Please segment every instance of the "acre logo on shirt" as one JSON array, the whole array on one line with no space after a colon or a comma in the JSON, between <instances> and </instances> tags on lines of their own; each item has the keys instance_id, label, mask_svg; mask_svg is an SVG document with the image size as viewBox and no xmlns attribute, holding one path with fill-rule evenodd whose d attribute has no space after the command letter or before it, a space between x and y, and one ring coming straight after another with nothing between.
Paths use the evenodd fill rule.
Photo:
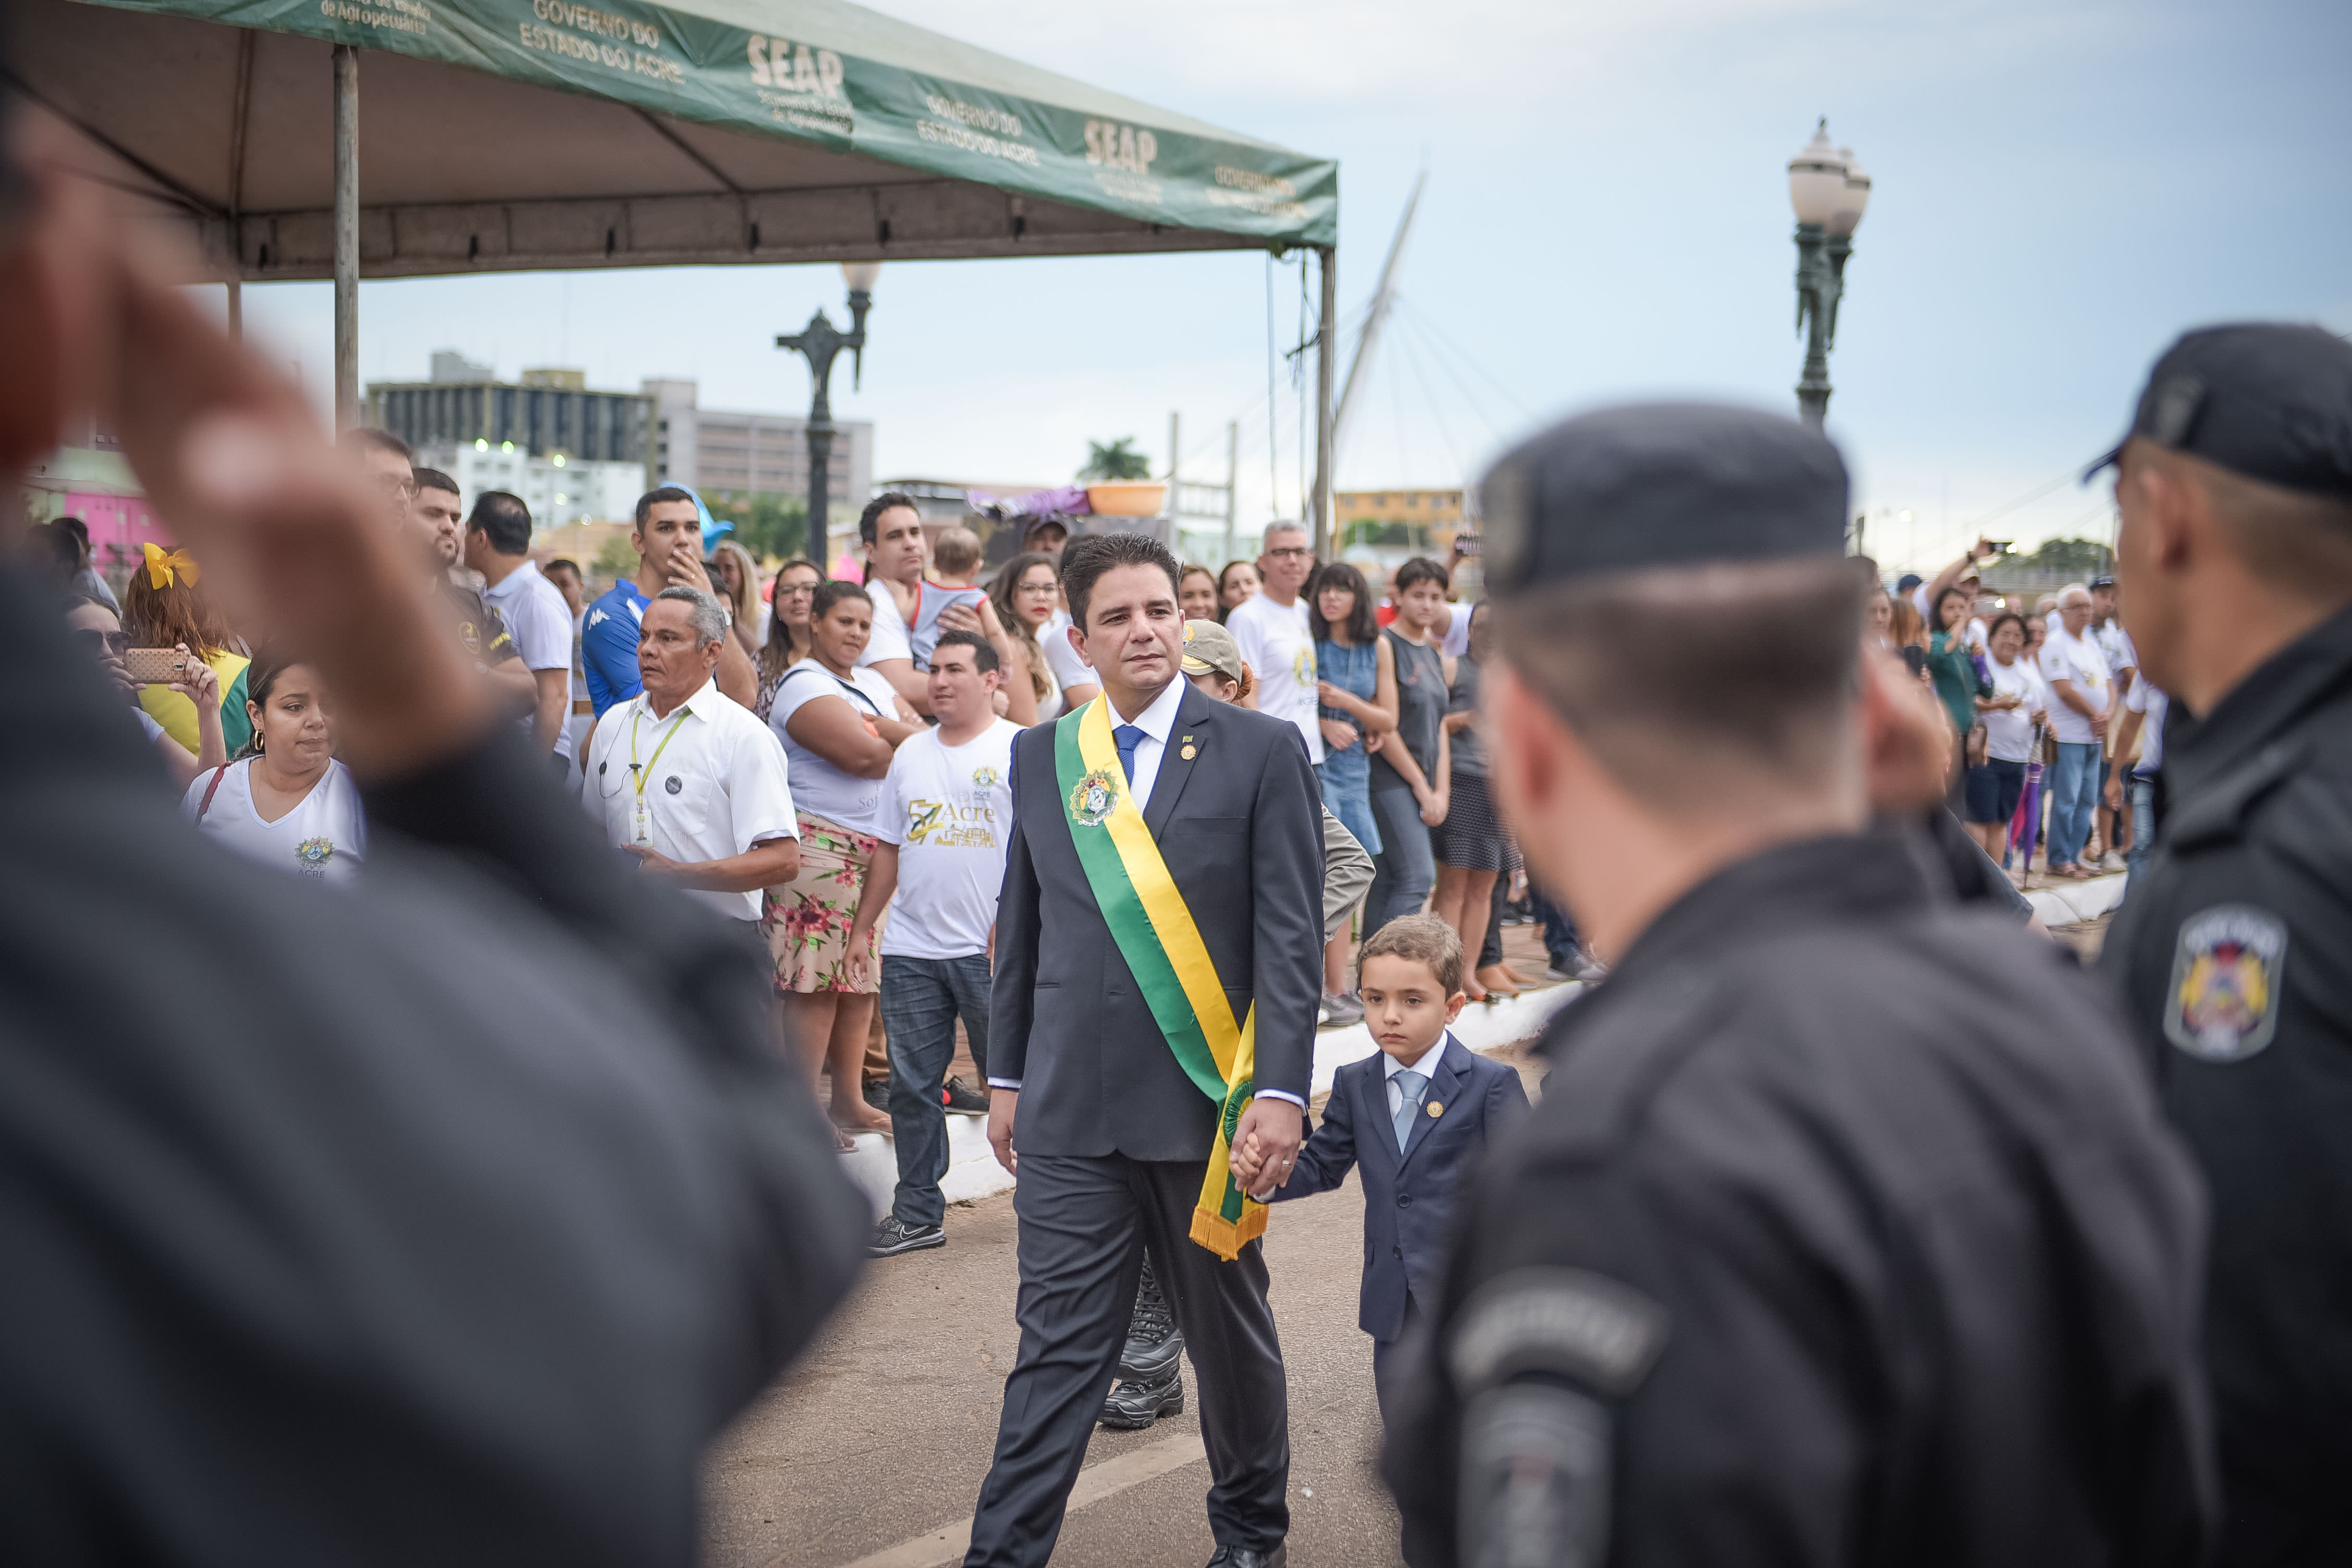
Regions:
<instances>
[{"instance_id":1,"label":"acre logo on shirt","mask_svg":"<svg viewBox=\"0 0 2352 1568\"><path fill-rule=\"evenodd\" d=\"M905 843L937 847L969 847L992 850L998 847L995 810L989 805L967 802L917 800L908 802L908 823Z\"/></svg>"}]
</instances>

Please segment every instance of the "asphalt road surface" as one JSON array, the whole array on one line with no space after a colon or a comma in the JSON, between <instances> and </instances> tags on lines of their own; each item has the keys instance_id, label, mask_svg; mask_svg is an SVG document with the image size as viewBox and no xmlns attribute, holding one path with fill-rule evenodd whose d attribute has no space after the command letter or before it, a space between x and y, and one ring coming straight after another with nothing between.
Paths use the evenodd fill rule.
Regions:
<instances>
[{"instance_id":1,"label":"asphalt road surface","mask_svg":"<svg viewBox=\"0 0 2352 1568\"><path fill-rule=\"evenodd\" d=\"M961 1561L964 1531L992 1452L1004 1378L1014 1355L1015 1224L1010 1194L947 1213L947 1247L877 1262L808 1354L715 1445L707 1461L704 1561L713 1568L925 1568ZM1399 1563L1396 1513L1372 1470L1380 1436L1370 1340L1356 1326L1362 1225L1361 1190L1353 1175L1340 1190L1276 1208L1266 1241L1272 1299L1287 1370L1291 1416L1289 1562L1297 1568L1385 1568ZM1187 1410L1139 1433L1096 1431L1054 1561L1076 1568L1202 1568L1215 1549L1203 1510L1209 1477L1192 1405L1193 1374L1186 1365Z\"/></svg>"}]
</instances>

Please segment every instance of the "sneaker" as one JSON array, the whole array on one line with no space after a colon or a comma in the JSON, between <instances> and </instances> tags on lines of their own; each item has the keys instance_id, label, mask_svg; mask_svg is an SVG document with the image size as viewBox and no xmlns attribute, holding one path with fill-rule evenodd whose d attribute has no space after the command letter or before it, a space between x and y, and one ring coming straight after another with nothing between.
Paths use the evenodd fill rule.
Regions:
<instances>
[{"instance_id":1,"label":"sneaker","mask_svg":"<svg viewBox=\"0 0 2352 1568\"><path fill-rule=\"evenodd\" d=\"M947 1080L942 1095L942 1104L947 1110L954 1113L984 1117L989 1113L990 1099L985 1089L962 1078L951 1078Z\"/></svg>"},{"instance_id":2,"label":"sneaker","mask_svg":"<svg viewBox=\"0 0 2352 1568\"><path fill-rule=\"evenodd\" d=\"M1325 1021L1329 1026L1344 1026L1361 1022L1365 1016L1365 1005L1353 992L1325 995L1321 1001Z\"/></svg>"},{"instance_id":3,"label":"sneaker","mask_svg":"<svg viewBox=\"0 0 2352 1568\"><path fill-rule=\"evenodd\" d=\"M1556 982L1576 981L1590 984L1605 977L1608 967L1591 955L1590 951L1580 950L1566 963L1554 963L1546 969L1546 977Z\"/></svg>"},{"instance_id":4,"label":"sneaker","mask_svg":"<svg viewBox=\"0 0 2352 1568\"><path fill-rule=\"evenodd\" d=\"M888 1258L914 1251L940 1247L945 1245L944 1229L940 1226L906 1226L893 1214L877 1223L867 1247L867 1257L875 1258Z\"/></svg>"}]
</instances>

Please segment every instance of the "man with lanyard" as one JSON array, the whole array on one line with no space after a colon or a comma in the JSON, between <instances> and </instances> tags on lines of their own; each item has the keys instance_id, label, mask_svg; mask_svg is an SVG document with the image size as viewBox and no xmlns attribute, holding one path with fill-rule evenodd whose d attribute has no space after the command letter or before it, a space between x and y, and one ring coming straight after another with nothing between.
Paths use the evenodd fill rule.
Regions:
<instances>
[{"instance_id":1,"label":"man with lanyard","mask_svg":"<svg viewBox=\"0 0 2352 1568\"><path fill-rule=\"evenodd\" d=\"M635 858L641 872L667 881L751 932L759 921L761 889L791 881L799 872L798 828L782 751L755 716L719 693L712 679L721 647L730 641L719 599L698 590L673 585L661 590L646 607L638 655L644 687L600 724L584 768L589 797L613 846Z\"/></svg>"},{"instance_id":2,"label":"man with lanyard","mask_svg":"<svg viewBox=\"0 0 2352 1568\"><path fill-rule=\"evenodd\" d=\"M990 1142L1018 1178L1020 1348L1007 1384L995 1453L975 1510L967 1564L1044 1564L1054 1550L1069 1492L1122 1353L1147 1237L1192 1356L1212 1481L1207 1504L1219 1568L1265 1568L1283 1562L1288 1465L1286 1391L1261 1242L1266 1210L1245 1194L1272 1188L1293 1167L1310 1080L1322 952L1320 795L1296 729L1217 700L1181 678L1178 563L1161 544L1138 533L1074 539L1064 557L1064 580L1082 647L1102 683L1102 695L1075 713L1024 731L1013 747L1013 822L998 913L990 1048Z\"/></svg>"},{"instance_id":3,"label":"man with lanyard","mask_svg":"<svg viewBox=\"0 0 2352 1568\"><path fill-rule=\"evenodd\" d=\"M2017 922L1955 906L1914 833L1870 826L1871 778L1855 708L1887 695L1861 680L1863 585L1844 552L1848 489L1843 461L1821 435L1777 416L1697 405L1610 408L1558 425L1504 458L1480 486L1497 649L1483 678L1492 787L1530 863L1612 968L1607 981L1556 1015L1538 1046L1552 1071L1536 1110L1495 1143L1456 1211L1452 1255L1391 1409L1383 1464L1418 1564L1932 1563L1950 1568L2198 1563L2212 1503L2194 1333L2203 1208L2144 1070L2096 984Z\"/></svg>"},{"instance_id":4,"label":"man with lanyard","mask_svg":"<svg viewBox=\"0 0 2352 1568\"><path fill-rule=\"evenodd\" d=\"M2150 854L2109 931L2099 961L2159 1073L2164 1103L2208 1180L2213 1237L2201 1327L2214 1400L2225 1519L2221 1562L2227 1566L2352 1562L2352 1360L2345 1326L2352 1321L2352 345L2316 327L2249 323L2189 332L2159 359L2116 453L2117 575L2131 605L2142 679L2170 696Z\"/></svg>"},{"instance_id":5,"label":"man with lanyard","mask_svg":"<svg viewBox=\"0 0 2352 1568\"><path fill-rule=\"evenodd\" d=\"M590 605L581 629L582 655L591 702L598 719L615 703L635 697L642 688L636 660L646 605L666 586L681 585L713 594L703 559L705 510L696 496L684 487L667 485L648 492L638 500L629 541L639 555L638 567ZM737 641L730 637L720 649L714 679L720 692L748 710L757 700L757 671Z\"/></svg>"}]
</instances>

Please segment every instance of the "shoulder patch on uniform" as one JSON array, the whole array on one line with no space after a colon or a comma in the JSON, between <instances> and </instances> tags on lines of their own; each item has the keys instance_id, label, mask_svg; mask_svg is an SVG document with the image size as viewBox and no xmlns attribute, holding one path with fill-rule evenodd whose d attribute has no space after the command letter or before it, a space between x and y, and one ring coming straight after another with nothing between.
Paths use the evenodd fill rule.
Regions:
<instances>
[{"instance_id":1,"label":"shoulder patch on uniform","mask_svg":"<svg viewBox=\"0 0 2352 1568\"><path fill-rule=\"evenodd\" d=\"M2283 922L2268 911L2250 906L2228 905L2210 908L2188 917L2179 929L2164 1014L2165 1035L2181 1051L2204 1062L2227 1063L2247 1059L2267 1047L2275 1036L2287 933Z\"/></svg>"},{"instance_id":2,"label":"shoulder patch on uniform","mask_svg":"<svg viewBox=\"0 0 2352 1568\"><path fill-rule=\"evenodd\" d=\"M1458 1384L1466 1390L1494 1385L1523 1371L1559 1373L1612 1395L1627 1395L1642 1382L1666 1341L1669 1319L1664 1308L1631 1286L1589 1271L1560 1267L1515 1270L1486 1283L1475 1293L1452 1335L1446 1359Z\"/></svg>"}]
</instances>

